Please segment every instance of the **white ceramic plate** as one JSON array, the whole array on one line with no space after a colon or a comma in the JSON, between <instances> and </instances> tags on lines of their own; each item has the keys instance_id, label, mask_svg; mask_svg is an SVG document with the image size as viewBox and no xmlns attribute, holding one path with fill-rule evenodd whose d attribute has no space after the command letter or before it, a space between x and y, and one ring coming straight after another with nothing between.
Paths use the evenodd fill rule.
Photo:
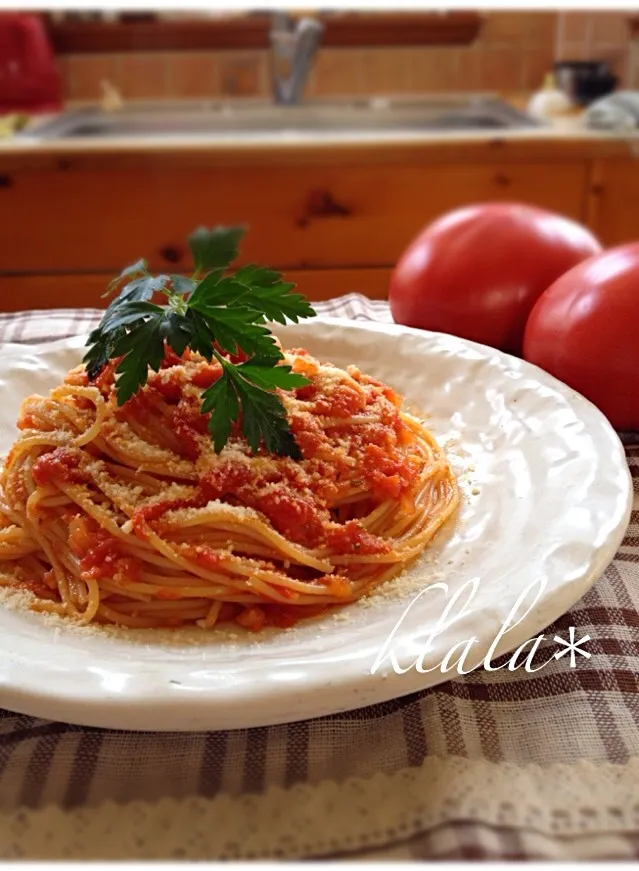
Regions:
<instances>
[{"instance_id":1,"label":"white ceramic plate","mask_svg":"<svg viewBox=\"0 0 639 871\"><path fill-rule=\"evenodd\" d=\"M156 730L211 730L265 725L324 715L394 698L448 680L455 672L443 673L439 665L450 649L475 636L465 667L480 665L521 592L537 582L546 589L525 618L502 638L494 653L509 652L540 632L578 600L600 575L618 547L629 519L631 483L621 443L603 416L585 399L535 367L494 350L455 338L396 326L325 319L277 330L286 347L301 346L341 366L353 363L397 388L425 412L431 429L445 447L462 484L463 503L457 519L407 574L367 601L289 630L253 635L218 633L87 629L0 603L0 706L23 713L92 726ZM13 441L20 400L31 392L45 392L81 359L82 337L37 347L5 346L0 349L0 451L5 452ZM404 612L389 648L404 673L399 676L386 655L373 675L371 669ZM444 619L446 604L462 587L467 591ZM421 590L444 581L449 587L426 591L405 611ZM533 604L533 588L515 618ZM474 578L478 589L464 610L469 591ZM448 625L432 636L441 618ZM420 658L422 672L411 666Z\"/></svg>"}]
</instances>

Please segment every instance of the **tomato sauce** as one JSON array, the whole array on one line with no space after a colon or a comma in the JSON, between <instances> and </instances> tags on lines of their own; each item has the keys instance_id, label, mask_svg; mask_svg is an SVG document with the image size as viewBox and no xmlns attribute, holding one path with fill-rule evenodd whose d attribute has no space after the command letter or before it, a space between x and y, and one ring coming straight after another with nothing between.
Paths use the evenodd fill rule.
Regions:
<instances>
[{"instance_id":1,"label":"tomato sauce","mask_svg":"<svg viewBox=\"0 0 639 871\"><path fill-rule=\"evenodd\" d=\"M122 407L123 412L135 420L143 424L149 423L157 412L158 404L162 397L161 393L152 386L147 385L145 389L132 396Z\"/></svg>"},{"instance_id":2,"label":"tomato sauce","mask_svg":"<svg viewBox=\"0 0 639 871\"><path fill-rule=\"evenodd\" d=\"M179 365L183 362L182 357L176 354L170 346L165 343L164 348L164 357L160 365L163 370L174 366Z\"/></svg>"},{"instance_id":3,"label":"tomato sauce","mask_svg":"<svg viewBox=\"0 0 639 871\"><path fill-rule=\"evenodd\" d=\"M125 555L122 542L100 527L92 520L81 515L70 518L68 541L71 552L79 559L80 569L83 577L95 579L108 578L121 582L138 579L140 571L139 561Z\"/></svg>"},{"instance_id":4,"label":"tomato sauce","mask_svg":"<svg viewBox=\"0 0 639 871\"><path fill-rule=\"evenodd\" d=\"M156 591L155 595L158 599L163 600L180 600L184 598L182 594L179 589L175 588L165 587L161 587Z\"/></svg>"},{"instance_id":5,"label":"tomato sauce","mask_svg":"<svg viewBox=\"0 0 639 871\"><path fill-rule=\"evenodd\" d=\"M15 584L16 588L25 590L31 593L36 597L49 600L55 600L57 597L55 593L44 581L38 580L22 580Z\"/></svg>"},{"instance_id":6,"label":"tomato sauce","mask_svg":"<svg viewBox=\"0 0 639 871\"><path fill-rule=\"evenodd\" d=\"M218 464L209 469L200 479L199 486L204 496L208 500L220 499L226 496L235 494L240 487L250 483L252 476L251 470L248 464L239 463L228 460L220 460Z\"/></svg>"},{"instance_id":7,"label":"tomato sauce","mask_svg":"<svg viewBox=\"0 0 639 871\"><path fill-rule=\"evenodd\" d=\"M80 369L75 371L71 370L66 376L64 380L65 385L80 386L84 387L89 385L89 378L86 369Z\"/></svg>"},{"instance_id":8,"label":"tomato sauce","mask_svg":"<svg viewBox=\"0 0 639 871\"><path fill-rule=\"evenodd\" d=\"M80 560L80 566L82 573L94 578L106 578L114 575L118 560L123 557L119 541L103 531L96 531L92 536L90 545Z\"/></svg>"},{"instance_id":9,"label":"tomato sauce","mask_svg":"<svg viewBox=\"0 0 639 871\"><path fill-rule=\"evenodd\" d=\"M329 592L337 598L349 598L352 594L352 584L347 578L337 575L328 575L319 580L327 587Z\"/></svg>"},{"instance_id":10,"label":"tomato sauce","mask_svg":"<svg viewBox=\"0 0 639 871\"><path fill-rule=\"evenodd\" d=\"M290 628L294 626L302 620L318 616L325 613L332 607L326 604L295 606L290 606L283 604L275 604L267 605L261 606L265 616L265 625L280 628Z\"/></svg>"},{"instance_id":11,"label":"tomato sauce","mask_svg":"<svg viewBox=\"0 0 639 871\"><path fill-rule=\"evenodd\" d=\"M350 553L364 555L371 555L386 553L390 550L390 544L383 539L368 532L358 520L350 520L343 524L334 526L326 531L326 544L340 553Z\"/></svg>"},{"instance_id":12,"label":"tomato sauce","mask_svg":"<svg viewBox=\"0 0 639 871\"><path fill-rule=\"evenodd\" d=\"M93 381L93 383L100 391L106 397L115 383L115 371L122 357L118 357L111 360L102 368L100 372Z\"/></svg>"},{"instance_id":13,"label":"tomato sauce","mask_svg":"<svg viewBox=\"0 0 639 871\"><path fill-rule=\"evenodd\" d=\"M157 392L164 400L168 404L175 405L182 399L183 381L179 376L170 374L168 378L166 374L154 373L150 373L148 380L149 388Z\"/></svg>"},{"instance_id":14,"label":"tomato sauce","mask_svg":"<svg viewBox=\"0 0 639 871\"><path fill-rule=\"evenodd\" d=\"M197 545L195 546L182 548L181 555L191 560L203 569L213 571L218 571L223 561L229 559L229 554L204 545Z\"/></svg>"},{"instance_id":15,"label":"tomato sauce","mask_svg":"<svg viewBox=\"0 0 639 871\"><path fill-rule=\"evenodd\" d=\"M323 447L325 448L329 445L325 432L320 423L316 418L308 414L293 414L289 421L290 427L296 442L302 453L304 459L312 459L318 455Z\"/></svg>"},{"instance_id":16,"label":"tomato sauce","mask_svg":"<svg viewBox=\"0 0 639 871\"><path fill-rule=\"evenodd\" d=\"M202 414L198 408L183 399L171 414L171 425L180 441L180 452L185 458L195 461L200 455L202 448L199 436L206 433L211 414Z\"/></svg>"},{"instance_id":17,"label":"tomato sauce","mask_svg":"<svg viewBox=\"0 0 639 871\"><path fill-rule=\"evenodd\" d=\"M191 383L200 388L206 389L210 387L220 378L222 370L220 363L202 363L197 369L191 377Z\"/></svg>"},{"instance_id":18,"label":"tomato sauce","mask_svg":"<svg viewBox=\"0 0 639 871\"><path fill-rule=\"evenodd\" d=\"M316 414L339 418L346 418L362 412L366 407L367 399L365 394L346 384L333 389L329 395L319 394L314 403L314 410Z\"/></svg>"},{"instance_id":19,"label":"tomato sauce","mask_svg":"<svg viewBox=\"0 0 639 871\"><path fill-rule=\"evenodd\" d=\"M197 496L189 499L171 499L161 500L148 505L144 505L138 508L133 512L132 519L132 523L135 534L141 538L145 538L144 527L152 523L162 517L166 512L183 508L196 508L203 507L208 501L201 496Z\"/></svg>"},{"instance_id":20,"label":"tomato sauce","mask_svg":"<svg viewBox=\"0 0 639 871\"><path fill-rule=\"evenodd\" d=\"M299 599L300 595L297 591L275 584L271 585L273 590L278 593L285 598L291 601L295 601Z\"/></svg>"},{"instance_id":21,"label":"tomato sauce","mask_svg":"<svg viewBox=\"0 0 639 871\"><path fill-rule=\"evenodd\" d=\"M364 450L363 471L374 493L383 499L399 499L404 491L411 487L414 479L415 471L405 456L395 450L385 451L375 444L368 444Z\"/></svg>"},{"instance_id":22,"label":"tomato sauce","mask_svg":"<svg viewBox=\"0 0 639 871\"><path fill-rule=\"evenodd\" d=\"M38 486L44 486L56 479L70 483L82 483L89 480L89 476L79 468L81 453L77 450L65 447L59 447L48 453L42 455L33 463L33 478Z\"/></svg>"},{"instance_id":23,"label":"tomato sauce","mask_svg":"<svg viewBox=\"0 0 639 871\"><path fill-rule=\"evenodd\" d=\"M324 521L327 517L327 512L319 507L310 494L296 492L283 482L269 486L266 491L257 491L251 500L251 506L265 515L276 530L290 540L308 547L315 547L323 541Z\"/></svg>"},{"instance_id":24,"label":"tomato sauce","mask_svg":"<svg viewBox=\"0 0 639 871\"><path fill-rule=\"evenodd\" d=\"M238 624L251 631L258 632L266 625L266 616L263 608L256 606L251 606L244 609L235 619Z\"/></svg>"},{"instance_id":25,"label":"tomato sauce","mask_svg":"<svg viewBox=\"0 0 639 871\"><path fill-rule=\"evenodd\" d=\"M33 417L30 413L21 413L20 417L17 423L17 428L21 430L30 429L37 429L36 423L37 419Z\"/></svg>"}]
</instances>

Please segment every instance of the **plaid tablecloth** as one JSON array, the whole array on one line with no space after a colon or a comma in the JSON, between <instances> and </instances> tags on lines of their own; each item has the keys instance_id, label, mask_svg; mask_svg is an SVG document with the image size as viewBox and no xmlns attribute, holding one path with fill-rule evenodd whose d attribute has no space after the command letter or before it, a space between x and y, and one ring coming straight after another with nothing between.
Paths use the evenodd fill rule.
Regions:
<instances>
[{"instance_id":1,"label":"plaid tablecloth","mask_svg":"<svg viewBox=\"0 0 639 871\"><path fill-rule=\"evenodd\" d=\"M636 502L628 532L613 562L590 592L546 633L565 635L569 625L590 636L590 656L571 669L566 656L535 674L478 671L419 694L349 713L278 727L201 734L131 733L83 728L0 711L0 858L374 858L547 858L560 859L639 858L639 445L626 438L627 457L635 482ZM34 343L87 331L101 316L95 309L0 314L0 341ZM319 312L362 320L391 321L387 304L352 295L317 305Z\"/></svg>"}]
</instances>

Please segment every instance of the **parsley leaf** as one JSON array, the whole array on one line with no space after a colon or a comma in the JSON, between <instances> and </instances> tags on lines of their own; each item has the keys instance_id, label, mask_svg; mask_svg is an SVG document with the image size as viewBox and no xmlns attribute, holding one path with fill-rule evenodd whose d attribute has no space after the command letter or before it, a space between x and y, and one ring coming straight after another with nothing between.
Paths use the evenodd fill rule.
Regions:
<instances>
[{"instance_id":1,"label":"parsley leaf","mask_svg":"<svg viewBox=\"0 0 639 871\"><path fill-rule=\"evenodd\" d=\"M147 321L143 321L119 339L114 349L116 357L125 354L115 370L118 377L116 385L117 402L120 407L146 384L149 368L158 371L165 355L164 343L160 330L160 318L156 317Z\"/></svg>"},{"instance_id":2,"label":"parsley leaf","mask_svg":"<svg viewBox=\"0 0 639 871\"><path fill-rule=\"evenodd\" d=\"M225 353L236 354L241 349L244 353L252 355L259 354L277 358L281 358L273 337L268 329L258 323L264 318L260 313L250 309L222 307L200 307L196 310L204 316L211 331L214 335L218 345Z\"/></svg>"},{"instance_id":3,"label":"parsley leaf","mask_svg":"<svg viewBox=\"0 0 639 871\"><path fill-rule=\"evenodd\" d=\"M143 305L157 292L164 292L170 281L169 275L153 277L147 274L142 277L134 278L124 285L118 296L111 301L100 324L89 336L87 342L90 348L84 358L89 378L95 378L112 357L116 356L114 347L124 334L124 325L132 324L142 317L142 312L133 316L134 309L131 307L136 303ZM109 290L121 285L126 278L146 272L146 261L141 260L124 270L109 286Z\"/></svg>"},{"instance_id":4,"label":"parsley leaf","mask_svg":"<svg viewBox=\"0 0 639 871\"><path fill-rule=\"evenodd\" d=\"M160 334L170 348L180 357L189 345L192 337L192 330L189 321L182 315L174 311L170 310L164 312L159 323L159 328Z\"/></svg>"},{"instance_id":5,"label":"parsley leaf","mask_svg":"<svg viewBox=\"0 0 639 871\"><path fill-rule=\"evenodd\" d=\"M108 296L123 286L123 284L129 283L127 279L131 279L142 276L148 275L148 267L146 259L142 258L135 263L123 269L119 276L115 277L109 284L106 291L102 296Z\"/></svg>"},{"instance_id":6,"label":"parsley leaf","mask_svg":"<svg viewBox=\"0 0 639 871\"><path fill-rule=\"evenodd\" d=\"M119 340L126 334L124 328L114 330L109 333L104 333L99 326L90 333L87 342L91 347L83 359L83 361L86 365L88 375L90 380L94 379L108 363L111 358L115 356L115 348Z\"/></svg>"},{"instance_id":7,"label":"parsley leaf","mask_svg":"<svg viewBox=\"0 0 639 871\"><path fill-rule=\"evenodd\" d=\"M240 366L232 367L224 366L224 376L232 381L233 387L240 402L242 413L242 430L251 448L255 453L262 442L268 451L278 454L288 455L294 459L301 459L302 455L291 433L284 408L277 394L255 384L252 380L250 371L240 375ZM309 383L304 377L298 376L305 384Z\"/></svg>"},{"instance_id":8,"label":"parsley leaf","mask_svg":"<svg viewBox=\"0 0 639 871\"><path fill-rule=\"evenodd\" d=\"M189 346L192 351L200 354L208 360L211 361L214 355L214 346L216 339L206 318L198 312L189 308L185 315L185 319L190 335L190 341Z\"/></svg>"},{"instance_id":9,"label":"parsley leaf","mask_svg":"<svg viewBox=\"0 0 639 871\"><path fill-rule=\"evenodd\" d=\"M235 385L241 400L243 431L252 450L256 451L262 441L267 450L275 454L286 455L298 460L302 458L301 452L291 433L283 406L278 396L255 386L245 381L235 379Z\"/></svg>"},{"instance_id":10,"label":"parsley leaf","mask_svg":"<svg viewBox=\"0 0 639 871\"><path fill-rule=\"evenodd\" d=\"M223 288L218 290L220 280L224 272L224 268L219 268L213 270L204 277L196 286L189 298L189 306L193 308L204 305L216 305L225 303L227 296Z\"/></svg>"},{"instance_id":11,"label":"parsley leaf","mask_svg":"<svg viewBox=\"0 0 639 871\"><path fill-rule=\"evenodd\" d=\"M198 283L192 278L186 276L173 274L173 275L169 276L170 280L170 288L172 292L179 294L190 294Z\"/></svg>"},{"instance_id":12,"label":"parsley leaf","mask_svg":"<svg viewBox=\"0 0 639 871\"><path fill-rule=\"evenodd\" d=\"M164 311L163 307L144 301L135 301L131 302L126 299L121 305L106 313L101 324L101 330L106 333L118 328L133 324L144 319L145 315L161 313Z\"/></svg>"},{"instance_id":13,"label":"parsley leaf","mask_svg":"<svg viewBox=\"0 0 639 871\"><path fill-rule=\"evenodd\" d=\"M189 238L189 245L197 272L220 267L227 267L237 256L239 243L246 232L244 227L228 227L220 226L212 229L201 227L194 231Z\"/></svg>"},{"instance_id":14,"label":"parsley leaf","mask_svg":"<svg viewBox=\"0 0 639 871\"><path fill-rule=\"evenodd\" d=\"M107 308L99 326L89 334L84 360L91 381L111 359L120 358L116 370L116 392L118 405L122 405L147 383L149 368L158 371L169 347L180 357L188 348L210 361L217 358L222 368L221 377L202 394L202 413L211 413L209 429L216 452L223 450L236 422L241 421L242 431L254 452L262 445L268 450L300 459L301 454L288 425L285 409L278 392L306 385L310 381L280 363L283 357L265 321L284 323L316 315L307 300L277 271L252 264L239 268L234 274L223 276L229 264L237 255L237 248L245 230L241 227L219 227L210 230L199 227L189 239L197 276L166 275L152 276L144 259L125 269L109 287L120 291ZM249 359L235 365L224 354L236 355L241 351ZM164 306L150 301L158 292L168 299Z\"/></svg>"},{"instance_id":15,"label":"parsley leaf","mask_svg":"<svg viewBox=\"0 0 639 871\"><path fill-rule=\"evenodd\" d=\"M276 387L285 390L290 390L308 385L310 383L306 377L292 372L291 367L287 365L279 365L273 366L272 358L263 358L253 357L250 361L240 364L236 367L240 376L265 390L271 390Z\"/></svg>"},{"instance_id":16,"label":"parsley leaf","mask_svg":"<svg viewBox=\"0 0 639 871\"><path fill-rule=\"evenodd\" d=\"M232 426L239 413L239 402L237 393L232 379L223 372L223 376L202 394L203 402L201 407L202 413L212 412L208 427L209 432L213 439L215 452L220 452L226 443L232 430Z\"/></svg>"},{"instance_id":17,"label":"parsley leaf","mask_svg":"<svg viewBox=\"0 0 639 871\"><path fill-rule=\"evenodd\" d=\"M229 307L249 308L260 313L262 320L274 320L284 324L287 318L296 322L303 318L314 316L313 309L303 295L290 292L296 285L281 280L281 274L274 271L252 266L240 268L234 275L219 279L216 274L212 273L204 278L193 293L190 304L194 307L225 305Z\"/></svg>"},{"instance_id":18,"label":"parsley leaf","mask_svg":"<svg viewBox=\"0 0 639 871\"><path fill-rule=\"evenodd\" d=\"M255 265L249 264L239 269L233 276L233 280L242 286L233 302L245 306L251 306L263 312L268 320L274 320L285 325L287 317L297 323L300 319L313 316L314 312L307 299L303 295L290 292L296 286L292 283L283 281L281 273Z\"/></svg>"}]
</instances>

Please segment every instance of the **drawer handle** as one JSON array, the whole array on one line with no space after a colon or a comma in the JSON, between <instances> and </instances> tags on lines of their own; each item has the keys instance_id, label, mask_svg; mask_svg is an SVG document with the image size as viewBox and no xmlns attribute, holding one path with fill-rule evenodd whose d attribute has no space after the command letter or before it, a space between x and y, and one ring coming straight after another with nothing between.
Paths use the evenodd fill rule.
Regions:
<instances>
[{"instance_id":1,"label":"drawer handle","mask_svg":"<svg viewBox=\"0 0 639 871\"><path fill-rule=\"evenodd\" d=\"M169 263L174 264L180 263L184 258L185 254L185 250L182 246L174 245L167 245L160 248L159 252L162 258Z\"/></svg>"},{"instance_id":2,"label":"drawer handle","mask_svg":"<svg viewBox=\"0 0 639 871\"><path fill-rule=\"evenodd\" d=\"M352 213L350 208L337 201L329 191L321 189L311 191L308 196L303 213L297 222L299 227L306 227L312 220L339 217L341 218L350 216Z\"/></svg>"},{"instance_id":3,"label":"drawer handle","mask_svg":"<svg viewBox=\"0 0 639 871\"><path fill-rule=\"evenodd\" d=\"M13 184L13 180L10 176L6 175L0 175L0 188L10 188Z\"/></svg>"}]
</instances>

